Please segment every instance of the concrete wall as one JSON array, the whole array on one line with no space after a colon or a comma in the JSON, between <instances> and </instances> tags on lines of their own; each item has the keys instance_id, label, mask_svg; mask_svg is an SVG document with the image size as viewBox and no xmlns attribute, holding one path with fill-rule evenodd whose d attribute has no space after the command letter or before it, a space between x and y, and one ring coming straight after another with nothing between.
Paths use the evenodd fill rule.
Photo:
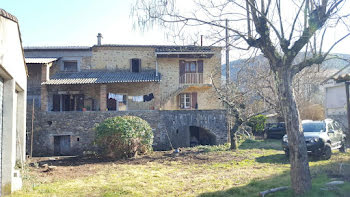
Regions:
<instances>
[{"instance_id":1,"label":"concrete wall","mask_svg":"<svg viewBox=\"0 0 350 197\"><path fill-rule=\"evenodd\" d=\"M1 182L1 194L8 194L13 191L21 188L21 181L19 173L15 169L16 160L24 161L25 155L25 125L26 103L26 89L27 83L26 70L21 43L19 28L16 18L13 16L0 9L0 77L4 79L3 90L3 102L2 114L3 118L2 131L1 164L2 172L0 176Z\"/></svg>"},{"instance_id":2,"label":"concrete wall","mask_svg":"<svg viewBox=\"0 0 350 197\"><path fill-rule=\"evenodd\" d=\"M54 136L63 135L71 135L71 154L76 155L83 154L84 151L95 151L96 147L92 144L95 136L94 126L98 123L109 117L128 115L138 116L147 121L154 130L154 149L159 150L170 149L169 137L174 148L187 146L190 144L184 143L184 136L188 136L188 130L184 129L185 127L196 126L204 128L208 130L216 136L216 143L221 144L227 142L226 112L223 110L200 110L182 111L180 110L174 111L145 110L143 111L125 111L117 112L113 111L103 112L47 112L37 111L35 115L34 130L34 141L33 154L36 156L51 156L54 152ZM30 117L28 116L28 126L29 128Z\"/></svg>"}]
</instances>

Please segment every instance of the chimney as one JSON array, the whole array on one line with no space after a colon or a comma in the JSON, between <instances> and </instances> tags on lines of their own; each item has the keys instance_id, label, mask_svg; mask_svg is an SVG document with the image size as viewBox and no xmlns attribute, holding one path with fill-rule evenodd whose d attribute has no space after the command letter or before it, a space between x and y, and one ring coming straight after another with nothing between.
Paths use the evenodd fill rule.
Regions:
<instances>
[{"instance_id":1,"label":"chimney","mask_svg":"<svg viewBox=\"0 0 350 197\"><path fill-rule=\"evenodd\" d=\"M201 46L203 46L203 35L201 35Z\"/></svg>"},{"instance_id":2,"label":"chimney","mask_svg":"<svg viewBox=\"0 0 350 197\"><path fill-rule=\"evenodd\" d=\"M97 45L100 46L101 44L101 39L103 38L101 33L98 33L97 38Z\"/></svg>"}]
</instances>

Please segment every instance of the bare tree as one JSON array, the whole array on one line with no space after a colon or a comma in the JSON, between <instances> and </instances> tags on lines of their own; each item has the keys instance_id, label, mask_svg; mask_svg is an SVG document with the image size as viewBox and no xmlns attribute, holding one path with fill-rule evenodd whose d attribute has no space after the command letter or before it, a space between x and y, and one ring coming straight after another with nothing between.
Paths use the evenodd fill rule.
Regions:
<instances>
[{"instance_id":1,"label":"bare tree","mask_svg":"<svg viewBox=\"0 0 350 197\"><path fill-rule=\"evenodd\" d=\"M213 77L212 79L215 90L219 97L225 105L228 111L228 119L230 131L230 139L231 143L230 148L234 150L238 149L237 140L237 133L239 129L244 130L244 128L251 119L255 116L266 112L271 110L274 106L267 103L265 106L257 93L256 94L256 90L250 87L252 84L247 82L246 78L242 76L246 76L245 69L240 69L237 74L237 80L231 82L227 84L220 86L214 83ZM221 74L221 70L211 74L214 75Z\"/></svg>"},{"instance_id":2,"label":"bare tree","mask_svg":"<svg viewBox=\"0 0 350 197\"><path fill-rule=\"evenodd\" d=\"M193 2L186 1L186 5L179 9L176 0L138 0L134 6L133 13L139 24L144 27L155 24L159 24L180 35L188 33L195 28L199 30L206 26L211 30L213 38L222 39L226 18L230 22L229 29L232 36L231 47L238 49L256 52L258 49L268 60L270 68L274 74L275 83L280 107L285 120L290 152L291 176L292 188L296 194L302 194L311 188L311 179L305 142L292 86L294 76L306 67L316 64L321 64L326 58L331 49L337 44L350 35L348 24L349 13L344 13L343 8L345 0L294 0L290 1L272 0L200 0ZM324 52L324 41L328 31L332 28L340 29L341 25L348 32L343 34ZM301 61L293 62L301 50L307 54L312 51L312 56L305 55ZM292 10L293 14L288 15Z\"/></svg>"}]
</instances>

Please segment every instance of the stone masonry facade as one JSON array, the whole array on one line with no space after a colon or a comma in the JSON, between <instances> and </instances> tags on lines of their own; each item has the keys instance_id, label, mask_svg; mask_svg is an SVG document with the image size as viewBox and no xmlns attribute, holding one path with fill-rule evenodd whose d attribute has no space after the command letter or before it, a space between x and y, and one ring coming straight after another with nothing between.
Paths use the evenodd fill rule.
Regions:
<instances>
[{"instance_id":1,"label":"stone masonry facade","mask_svg":"<svg viewBox=\"0 0 350 197\"><path fill-rule=\"evenodd\" d=\"M71 155L82 155L87 152L97 150L94 144L95 134L94 127L105 119L110 117L130 115L139 117L147 121L150 125L154 132L154 141L153 146L154 150L168 150L171 148L169 140L174 148L189 146L189 135L188 126L194 126L201 127L208 130L212 134L216 135L216 144L222 144L227 142L227 130L226 119L226 114L225 110L194 110L184 111L178 110L174 111L152 110L139 111L101 112L42 112L38 111L35 113L33 155L36 156L49 156L54 155L54 137L59 136L66 135L70 136ZM31 120L28 115L27 125L31 125Z\"/></svg>"},{"instance_id":2,"label":"stone masonry facade","mask_svg":"<svg viewBox=\"0 0 350 197\"><path fill-rule=\"evenodd\" d=\"M95 136L94 125L109 117L128 115L132 115L140 117L148 122L154 130L154 142L153 146L155 150L168 150L169 148L186 147L196 144L222 144L227 142L227 123L225 110L213 86L221 87L221 47L185 46L128 45L127 45L95 45L91 47L29 47L24 49L28 67L28 89L33 91L28 91L27 120L27 135L30 140L32 116L32 103L34 98L35 106L34 133L33 156L47 156L56 155L58 149L69 149L69 155L80 155L87 151L96 151L93 141ZM112 100L107 97L110 93L122 95L123 101ZM150 100L136 101L133 97L151 95L155 96ZM73 66L73 70L65 70Z\"/></svg>"}]
</instances>

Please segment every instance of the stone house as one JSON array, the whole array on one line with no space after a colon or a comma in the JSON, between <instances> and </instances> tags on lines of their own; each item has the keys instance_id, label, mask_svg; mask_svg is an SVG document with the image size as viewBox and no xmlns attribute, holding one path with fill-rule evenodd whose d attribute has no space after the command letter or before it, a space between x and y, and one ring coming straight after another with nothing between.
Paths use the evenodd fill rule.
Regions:
<instances>
[{"instance_id":1,"label":"stone house","mask_svg":"<svg viewBox=\"0 0 350 197\"><path fill-rule=\"evenodd\" d=\"M226 113L212 85L221 86L221 47L189 46L128 45L117 45L101 44L101 34L98 34L98 44L91 47L28 47L24 49L29 74L28 81L28 112L27 121L31 122L31 106L34 102L35 110L34 129L34 143L33 149L34 155L63 155L82 154L86 151L94 150L93 142L94 136L93 126L108 117L123 115L134 115L142 118L149 122L154 131L154 148L160 150L172 147L184 147L199 144L221 144L227 141Z\"/></svg>"},{"instance_id":2,"label":"stone house","mask_svg":"<svg viewBox=\"0 0 350 197\"><path fill-rule=\"evenodd\" d=\"M26 111L26 98L27 78L26 67L23 52L18 22L16 17L8 13L2 9L0 9L0 196L9 194L13 191L20 189L22 185L20 174L16 168L16 164L23 164L25 157L25 127L26 121L25 117Z\"/></svg>"}]
</instances>

